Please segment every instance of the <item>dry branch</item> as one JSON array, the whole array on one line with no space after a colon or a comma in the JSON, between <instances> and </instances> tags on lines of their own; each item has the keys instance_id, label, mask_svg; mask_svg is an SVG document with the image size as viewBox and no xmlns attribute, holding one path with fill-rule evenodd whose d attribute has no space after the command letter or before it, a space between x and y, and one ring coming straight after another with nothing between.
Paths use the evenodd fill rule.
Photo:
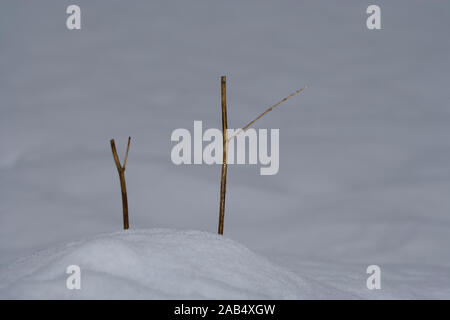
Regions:
<instances>
[{"instance_id":1,"label":"dry branch","mask_svg":"<svg viewBox=\"0 0 450 320\"><path fill-rule=\"evenodd\" d=\"M222 75L221 80L221 95L222 117L223 141L223 154L222 169L221 178L220 201L219 224L218 228L218 232L221 236L223 233L224 224L225 204L226 187L227 167L227 155L228 143L238 135L246 130L254 123L266 114L282 103L286 101L292 97L303 91L307 86L304 87L294 92L281 100L267 109L255 119L249 123L228 139L227 136L227 121L226 98L226 77Z\"/></svg>"},{"instance_id":2,"label":"dry branch","mask_svg":"<svg viewBox=\"0 0 450 320\"><path fill-rule=\"evenodd\" d=\"M223 154L222 169L221 178L220 201L220 208L219 219L218 234L223 234L224 223L225 203L226 186L227 166L227 150L228 146L227 135L227 121L226 98L226 77L222 75L221 80L221 96L222 118L223 140Z\"/></svg>"},{"instance_id":3,"label":"dry branch","mask_svg":"<svg viewBox=\"0 0 450 320\"><path fill-rule=\"evenodd\" d=\"M124 228L126 231L129 227L128 209L127 194L125 179L125 172L126 166L130 145L131 137L129 137L127 147L126 154L124 160L123 167L120 163L115 144L114 139L110 140L112 151L114 159L118 172L120 181L123 209L123 220Z\"/></svg>"},{"instance_id":4,"label":"dry branch","mask_svg":"<svg viewBox=\"0 0 450 320\"><path fill-rule=\"evenodd\" d=\"M231 141L233 139L238 135L243 132L247 129L254 123L266 114L282 103L286 101L292 97L303 91L303 90L308 87L306 86L302 88L298 90L297 90L288 96L284 98L275 104L270 107L256 118L241 129L231 137L229 138L227 142Z\"/></svg>"}]
</instances>

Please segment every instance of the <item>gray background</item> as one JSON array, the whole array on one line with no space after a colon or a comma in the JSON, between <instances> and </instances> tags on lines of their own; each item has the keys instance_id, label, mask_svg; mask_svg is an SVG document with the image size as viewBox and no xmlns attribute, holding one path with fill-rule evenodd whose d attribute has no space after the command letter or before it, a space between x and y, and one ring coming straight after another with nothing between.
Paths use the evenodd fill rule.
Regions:
<instances>
[{"instance_id":1,"label":"gray background","mask_svg":"<svg viewBox=\"0 0 450 320\"><path fill-rule=\"evenodd\" d=\"M450 239L450 142L449 137L450 1L70 1L0 1L0 263L57 243L122 228L119 182L108 140L114 137L121 157L130 134L132 142L126 175L129 195L131 228L157 228L198 229L216 233L219 201L220 165L173 166L170 157L172 131L177 128L193 129L193 120L203 120L205 128L220 128L220 75L228 75L228 123L233 129L244 125L271 104L306 84L309 88L256 123L256 128L280 128L280 170L276 176L259 176L259 166L229 166L225 235L300 272L302 267L313 261L328 268L347 270L369 264L396 265L423 268L430 274L448 274L450 263L449 243ZM67 31L65 9L70 4L79 4L82 11L82 31ZM366 28L366 9L369 4L381 5L382 30L372 32Z\"/></svg>"}]
</instances>

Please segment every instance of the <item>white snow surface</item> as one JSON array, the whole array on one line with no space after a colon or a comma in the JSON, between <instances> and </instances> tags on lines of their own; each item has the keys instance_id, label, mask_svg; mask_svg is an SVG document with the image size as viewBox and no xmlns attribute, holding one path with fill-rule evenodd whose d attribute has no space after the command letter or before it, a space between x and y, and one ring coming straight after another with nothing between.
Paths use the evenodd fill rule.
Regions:
<instances>
[{"instance_id":1,"label":"white snow surface","mask_svg":"<svg viewBox=\"0 0 450 320\"><path fill-rule=\"evenodd\" d=\"M367 290L362 266L320 263L292 261L283 256L283 261L300 270L301 274L276 264L265 257L226 237L202 231L184 231L169 229L148 229L144 230L132 230L104 234L51 248L20 259L0 269L0 299L7 299L339 299L448 298L450 294L450 284L446 268L422 268L393 265L384 266L383 277L387 279L381 290ZM81 271L81 290L69 290L65 284L70 275L66 272L67 266L78 265Z\"/></svg>"},{"instance_id":2,"label":"white snow surface","mask_svg":"<svg viewBox=\"0 0 450 320\"><path fill-rule=\"evenodd\" d=\"M272 263L268 260L237 243L222 236L200 231L178 231L167 229L153 229L149 230L127 231L101 235L90 239L67 244L40 252L14 263L0 273L0 297L18 299L131 299L251 299L292 299L310 297L314 291L308 283L293 273ZM76 264L81 268L81 290L70 290L66 288L66 279L70 276L65 273L67 266Z\"/></svg>"},{"instance_id":3,"label":"white snow surface","mask_svg":"<svg viewBox=\"0 0 450 320\"><path fill-rule=\"evenodd\" d=\"M280 129L280 170L275 176L260 176L258 165L229 165L224 235L296 274L310 285L293 280L282 292L255 290L249 292L236 288L235 297L256 294L287 298L294 293L310 298L450 298L450 93L448 89L450 69L450 1L377 0L382 10L382 30L366 29L366 10L371 1L300 1L294 0L222 1L123 1L119 0L77 1L82 11L82 30L68 31L65 24L67 1L0 1L0 283L2 297L42 297L41 285L48 286L48 296L97 294L100 287L112 297L163 296L163 292L151 292L148 281L140 285L123 273L130 271L136 279L150 262L162 264L162 260L143 260L164 234L151 233L146 241L130 241L144 236L142 232L119 233L44 252L46 248L121 230L122 210L119 181L108 141L113 137L122 160L129 135L132 139L126 174L131 229L168 228L214 232L217 228L221 165L174 165L170 159L172 131L179 128L193 129L193 121L202 120L205 128L221 128L220 75L227 75L228 127L242 127L273 103L306 84L309 88L255 123L255 128ZM83 292L65 292L65 268L75 256L83 269ZM182 262L181 255L193 248L187 234L179 253L175 247L161 241L170 260L179 257L178 266L202 262L194 257ZM382 290L366 289L366 267L373 264L380 265ZM219 285L204 294L210 298L232 293ZM192 288L179 283L176 292L181 297L198 287L191 276ZM136 263L120 269L123 255ZM38 252L42 252L17 264L12 262ZM254 266L255 275L266 269ZM224 250L232 244L223 238ZM167 276L166 285L176 282ZM95 258L110 262L97 264Z\"/></svg>"}]
</instances>

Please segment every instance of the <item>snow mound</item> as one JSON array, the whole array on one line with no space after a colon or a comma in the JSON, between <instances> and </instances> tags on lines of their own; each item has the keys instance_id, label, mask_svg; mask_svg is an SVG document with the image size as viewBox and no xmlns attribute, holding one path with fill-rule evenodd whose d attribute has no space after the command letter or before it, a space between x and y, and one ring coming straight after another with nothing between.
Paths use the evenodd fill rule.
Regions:
<instances>
[{"instance_id":1,"label":"snow mound","mask_svg":"<svg viewBox=\"0 0 450 320\"><path fill-rule=\"evenodd\" d=\"M179 231L163 229L126 231L103 235L74 243L65 244L33 255L2 268L0 272L0 298L17 299L295 299L311 297L312 291L307 282L293 273L274 264L243 246L225 237L198 231ZM69 265L78 265L81 270L81 290L68 290L65 282L69 276L65 271Z\"/></svg>"}]
</instances>

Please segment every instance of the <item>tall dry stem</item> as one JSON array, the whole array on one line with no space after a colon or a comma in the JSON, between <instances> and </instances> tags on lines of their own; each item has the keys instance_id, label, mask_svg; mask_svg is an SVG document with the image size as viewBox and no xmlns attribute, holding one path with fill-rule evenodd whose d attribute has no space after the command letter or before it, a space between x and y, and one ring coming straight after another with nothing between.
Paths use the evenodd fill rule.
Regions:
<instances>
[{"instance_id":1,"label":"tall dry stem","mask_svg":"<svg viewBox=\"0 0 450 320\"><path fill-rule=\"evenodd\" d=\"M223 235L224 224L225 206L226 187L227 169L227 155L228 143L238 135L246 130L254 123L276 107L304 90L307 86L297 90L288 96L271 106L256 118L250 122L231 137L227 139L227 116L226 93L226 77L222 75L221 80L221 96L222 118L223 142L223 156L221 177L220 200L219 224L218 229L218 234Z\"/></svg>"},{"instance_id":2,"label":"tall dry stem","mask_svg":"<svg viewBox=\"0 0 450 320\"><path fill-rule=\"evenodd\" d=\"M225 202L226 188L227 166L227 151L228 147L227 134L227 121L226 98L226 77L222 75L221 80L221 96L222 118L223 140L223 154L222 169L221 178L220 201L219 223L218 228L218 234L222 235L224 226Z\"/></svg>"}]
</instances>

